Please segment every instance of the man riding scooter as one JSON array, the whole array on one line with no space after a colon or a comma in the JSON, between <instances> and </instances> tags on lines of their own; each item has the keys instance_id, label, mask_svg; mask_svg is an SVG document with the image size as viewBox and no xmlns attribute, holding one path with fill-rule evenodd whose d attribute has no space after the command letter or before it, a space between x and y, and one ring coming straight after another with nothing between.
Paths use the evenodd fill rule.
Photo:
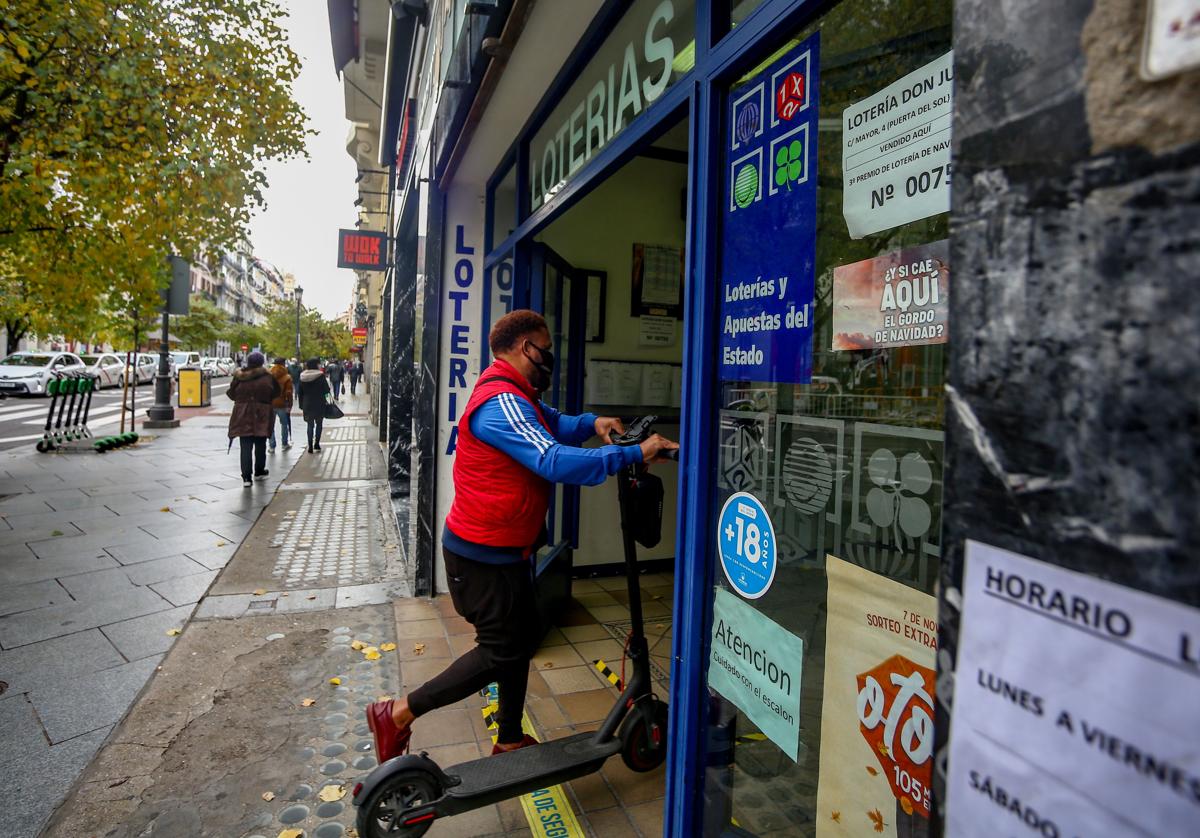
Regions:
<instances>
[{"instance_id":1,"label":"man riding scooter","mask_svg":"<svg viewBox=\"0 0 1200 838\"><path fill-rule=\"evenodd\" d=\"M553 482L596 486L629 465L662 461L677 444L655 433L639 445L578 448L595 434L608 443L625 429L619 418L562 414L539 399L550 385L554 361L552 342L544 317L530 310L516 310L499 319L490 332L489 343L495 362L481 375L460 418L454 472L455 498L442 530L443 554L450 593L456 611L476 629L476 646L428 682L402 699L372 703L366 710L380 764L407 751L415 718L466 698L494 681L498 684L498 736L493 755L536 744L521 728L530 660L539 640L530 557L544 541L547 511Z\"/></svg>"}]
</instances>

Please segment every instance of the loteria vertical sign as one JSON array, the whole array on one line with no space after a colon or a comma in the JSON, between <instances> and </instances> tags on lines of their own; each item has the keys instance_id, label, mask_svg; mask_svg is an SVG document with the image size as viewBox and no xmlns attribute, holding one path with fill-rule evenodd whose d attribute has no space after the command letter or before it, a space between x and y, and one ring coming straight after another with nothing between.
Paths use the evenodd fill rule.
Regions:
<instances>
[{"instance_id":1,"label":"loteria vertical sign","mask_svg":"<svg viewBox=\"0 0 1200 838\"><path fill-rule=\"evenodd\" d=\"M387 237L386 233L341 229L339 234L337 267L361 270L373 270L384 271L387 267Z\"/></svg>"}]
</instances>

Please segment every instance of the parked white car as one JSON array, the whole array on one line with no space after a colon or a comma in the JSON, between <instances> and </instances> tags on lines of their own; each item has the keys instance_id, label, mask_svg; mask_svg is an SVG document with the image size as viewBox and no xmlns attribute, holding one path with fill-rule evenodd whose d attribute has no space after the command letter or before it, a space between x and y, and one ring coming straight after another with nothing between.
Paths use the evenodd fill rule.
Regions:
<instances>
[{"instance_id":1,"label":"parked white car","mask_svg":"<svg viewBox=\"0 0 1200 838\"><path fill-rule=\"evenodd\" d=\"M102 353L98 354L85 354L79 356L82 361L99 379L101 388L121 386L122 379L123 360L113 353Z\"/></svg>"},{"instance_id":2,"label":"parked white car","mask_svg":"<svg viewBox=\"0 0 1200 838\"><path fill-rule=\"evenodd\" d=\"M178 380L178 371L183 368L200 368L202 363L201 355L197 352L187 351L174 351L169 353L171 361L172 371L172 377Z\"/></svg>"},{"instance_id":3,"label":"parked white car","mask_svg":"<svg viewBox=\"0 0 1200 838\"><path fill-rule=\"evenodd\" d=\"M67 352L35 352L25 351L12 354L0 361L0 391L8 395L22 394L35 395L46 395L48 385L53 373L75 370L82 371L86 367L77 355Z\"/></svg>"},{"instance_id":4,"label":"parked white car","mask_svg":"<svg viewBox=\"0 0 1200 838\"><path fill-rule=\"evenodd\" d=\"M225 377L232 374L232 365L226 362L223 358L207 357L202 360L201 365L202 369L210 372L213 377Z\"/></svg>"},{"instance_id":5,"label":"parked white car","mask_svg":"<svg viewBox=\"0 0 1200 838\"><path fill-rule=\"evenodd\" d=\"M127 366L125 374L130 376L130 385L134 386L153 381L156 374L159 360L158 355L154 353L136 353L133 364L136 369L136 376L133 376ZM124 375L119 382L119 386L124 387Z\"/></svg>"}]
</instances>

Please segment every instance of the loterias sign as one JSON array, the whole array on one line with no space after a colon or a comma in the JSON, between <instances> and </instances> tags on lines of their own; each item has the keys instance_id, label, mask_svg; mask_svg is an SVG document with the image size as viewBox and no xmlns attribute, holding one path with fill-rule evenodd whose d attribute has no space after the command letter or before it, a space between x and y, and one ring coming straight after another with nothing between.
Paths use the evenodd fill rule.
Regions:
<instances>
[{"instance_id":1,"label":"loterias sign","mask_svg":"<svg viewBox=\"0 0 1200 838\"><path fill-rule=\"evenodd\" d=\"M694 66L694 0L635 0L534 135L530 144L530 172L531 210L535 210L559 192L587 162Z\"/></svg>"},{"instance_id":2,"label":"loterias sign","mask_svg":"<svg viewBox=\"0 0 1200 838\"><path fill-rule=\"evenodd\" d=\"M387 237L385 233L341 229L339 233L337 267L361 270L386 270Z\"/></svg>"}]
</instances>

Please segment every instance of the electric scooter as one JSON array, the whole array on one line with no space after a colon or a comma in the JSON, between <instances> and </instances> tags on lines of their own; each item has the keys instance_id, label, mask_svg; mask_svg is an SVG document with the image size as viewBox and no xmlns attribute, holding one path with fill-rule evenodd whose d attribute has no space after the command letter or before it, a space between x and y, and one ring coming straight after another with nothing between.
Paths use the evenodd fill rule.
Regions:
<instances>
[{"instance_id":1,"label":"electric scooter","mask_svg":"<svg viewBox=\"0 0 1200 838\"><path fill-rule=\"evenodd\" d=\"M435 819L455 815L598 771L609 757L620 753L628 768L642 773L656 769L666 758L667 705L653 694L636 559L633 501L639 482L646 476L646 466L640 463L620 470L618 492L631 621L627 650L633 673L598 731L586 732L443 768L423 753L402 755L384 762L354 788L353 801L358 808L357 829L362 838L385 836L412 838L425 834ZM656 416L644 416L632 423L623 435L612 438L615 445L637 445L649 437ZM661 502L653 512L661 517ZM676 460L677 451L664 452Z\"/></svg>"}]
</instances>

